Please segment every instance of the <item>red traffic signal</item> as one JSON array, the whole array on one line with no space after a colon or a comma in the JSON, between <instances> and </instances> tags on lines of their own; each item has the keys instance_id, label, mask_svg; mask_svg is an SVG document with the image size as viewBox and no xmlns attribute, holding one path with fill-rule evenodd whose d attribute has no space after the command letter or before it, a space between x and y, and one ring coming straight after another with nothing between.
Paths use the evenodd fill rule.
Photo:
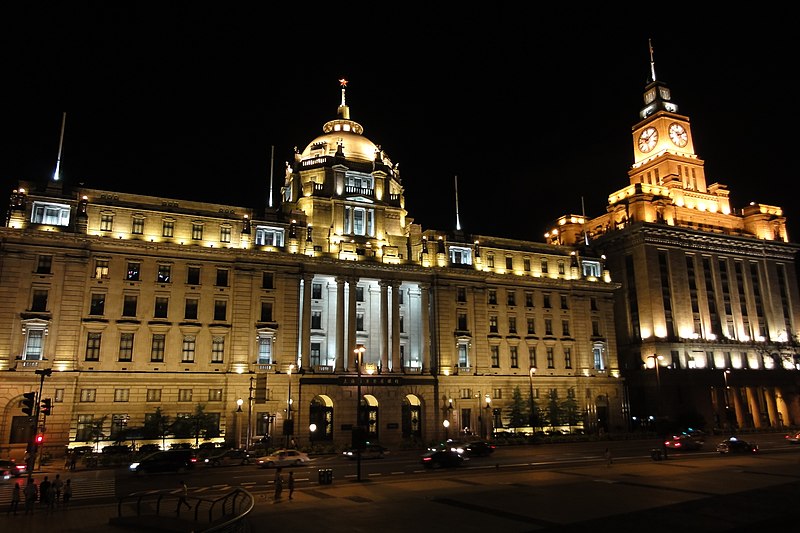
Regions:
<instances>
[{"instance_id":1,"label":"red traffic signal","mask_svg":"<svg viewBox=\"0 0 800 533\"><path fill-rule=\"evenodd\" d=\"M50 415L52 407L51 402L51 398L46 398L42 400L40 408L43 415L46 416Z\"/></svg>"},{"instance_id":2,"label":"red traffic signal","mask_svg":"<svg viewBox=\"0 0 800 533\"><path fill-rule=\"evenodd\" d=\"M23 394L22 407L22 412L29 416L33 416L34 412L34 406L36 402L36 392L32 391Z\"/></svg>"},{"instance_id":3,"label":"red traffic signal","mask_svg":"<svg viewBox=\"0 0 800 533\"><path fill-rule=\"evenodd\" d=\"M35 442L37 445L42 443L43 441L43 435L41 434L37 434L35 438Z\"/></svg>"}]
</instances>

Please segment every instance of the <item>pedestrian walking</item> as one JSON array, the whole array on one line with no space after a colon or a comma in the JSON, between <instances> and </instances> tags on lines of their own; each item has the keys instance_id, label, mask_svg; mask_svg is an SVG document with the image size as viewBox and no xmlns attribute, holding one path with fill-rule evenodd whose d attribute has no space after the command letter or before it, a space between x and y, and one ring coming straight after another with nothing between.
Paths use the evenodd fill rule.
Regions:
<instances>
[{"instance_id":1,"label":"pedestrian walking","mask_svg":"<svg viewBox=\"0 0 800 533\"><path fill-rule=\"evenodd\" d=\"M70 500L72 496L72 488L71 479L67 479L64 485L63 490L62 498L63 508L66 509Z\"/></svg>"},{"instance_id":2,"label":"pedestrian walking","mask_svg":"<svg viewBox=\"0 0 800 533\"><path fill-rule=\"evenodd\" d=\"M48 476L45 476L43 480L39 486L39 500L40 504L44 507L49 507L49 500L52 483L49 481Z\"/></svg>"},{"instance_id":3,"label":"pedestrian walking","mask_svg":"<svg viewBox=\"0 0 800 533\"><path fill-rule=\"evenodd\" d=\"M55 478L52 484L51 490L53 493L54 505L58 506L61 502L64 482L60 477L60 474L56 474Z\"/></svg>"},{"instance_id":4,"label":"pedestrian walking","mask_svg":"<svg viewBox=\"0 0 800 533\"><path fill-rule=\"evenodd\" d=\"M13 513L16 517L18 508L21 498L21 492L22 492L19 481L16 481L14 486L12 490L12 496L10 506L7 514Z\"/></svg>"},{"instance_id":5,"label":"pedestrian walking","mask_svg":"<svg viewBox=\"0 0 800 533\"><path fill-rule=\"evenodd\" d=\"M187 501L188 495L188 487L185 481L181 479L180 483L181 489L177 506L175 513L179 515L181 508L185 505L190 511L192 507Z\"/></svg>"},{"instance_id":6,"label":"pedestrian walking","mask_svg":"<svg viewBox=\"0 0 800 533\"><path fill-rule=\"evenodd\" d=\"M76 452L72 452L70 455L69 466L69 471L75 471L77 459Z\"/></svg>"},{"instance_id":7,"label":"pedestrian walking","mask_svg":"<svg viewBox=\"0 0 800 533\"><path fill-rule=\"evenodd\" d=\"M283 485L283 478L280 469L276 470L276 475L274 483L274 503L279 503L282 497Z\"/></svg>"},{"instance_id":8,"label":"pedestrian walking","mask_svg":"<svg viewBox=\"0 0 800 533\"><path fill-rule=\"evenodd\" d=\"M38 492L35 480L29 479L26 485L24 490L25 502L25 513L26 515L34 513L34 505L37 499L37 494Z\"/></svg>"},{"instance_id":9,"label":"pedestrian walking","mask_svg":"<svg viewBox=\"0 0 800 533\"><path fill-rule=\"evenodd\" d=\"M604 453L604 455L607 467L610 467L613 461L611 452L608 447L606 447Z\"/></svg>"},{"instance_id":10,"label":"pedestrian walking","mask_svg":"<svg viewBox=\"0 0 800 533\"><path fill-rule=\"evenodd\" d=\"M291 500L293 499L293 494L295 486L294 472L290 471L288 475L287 487L288 489L288 499Z\"/></svg>"}]
</instances>

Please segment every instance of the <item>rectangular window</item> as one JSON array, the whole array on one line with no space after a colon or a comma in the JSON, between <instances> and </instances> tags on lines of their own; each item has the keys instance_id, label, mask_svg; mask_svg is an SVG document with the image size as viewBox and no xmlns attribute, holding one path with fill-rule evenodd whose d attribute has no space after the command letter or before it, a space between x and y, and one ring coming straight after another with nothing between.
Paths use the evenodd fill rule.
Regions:
<instances>
[{"instance_id":1,"label":"rectangular window","mask_svg":"<svg viewBox=\"0 0 800 533\"><path fill-rule=\"evenodd\" d=\"M52 255L39 255L37 258L36 274L50 274L52 267Z\"/></svg>"},{"instance_id":2,"label":"rectangular window","mask_svg":"<svg viewBox=\"0 0 800 533\"><path fill-rule=\"evenodd\" d=\"M499 346L494 345L490 347L491 359L491 365L493 368L497 368L500 366L499 357Z\"/></svg>"},{"instance_id":3,"label":"rectangular window","mask_svg":"<svg viewBox=\"0 0 800 533\"><path fill-rule=\"evenodd\" d=\"M553 369L554 367L554 351L553 347L547 347L546 349L547 367L549 369Z\"/></svg>"},{"instance_id":4,"label":"rectangular window","mask_svg":"<svg viewBox=\"0 0 800 533\"><path fill-rule=\"evenodd\" d=\"M151 344L151 362L164 362L165 348L165 334L153 334Z\"/></svg>"},{"instance_id":5,"label":"rectangular window","mask_svg":"<svg viewBox=\"0 0 800 533\"><path fill-rule=\"evenodd\" d=\"M216 287L227 287L229 282L229 269L218 268L216 271Z\"/></svg>"},{"instance_id":6,"label":"rectangular window","mask_svg":"<svg viewBox=\"0 0 800 533\"><path fill-rule=\"evenodd\" d=\"M507 290L507 305L510 306L515 306L516 304L516 295L515 291L511 290Z\"/></svg>"},{"instance_id":7,"label":"rectangular window","mask_svg":"<svg viewBox=\"0 0 800 533\"><path fill-rule=\"evenodd\" d=\"M260 322L273 322L273 305L271 301L262 301L261 303Z\"/></svg>"},{"instance_id":8,"label":"rectangular window","mask_svg":"<svg viewBox=\"0 0 800 533\"><path fill-rule=\"evenodd\" d=\"M190 285L200 285L200 275L201 271L200 267L196 266L187 266L187 279L186 283Z\"/></svg>"},{"instance_id":9,"label":"rectangular window","mask_svg":"<svg viewBox=\"0 0 800 533\"><path fill-rule=\"evenodd\" d=\"M164 220L162 226L162 237L170 238L174 236L174 221Z\"/></svg>"},{"instance_id":10,"label":"rectangular window","mask_svg":"<svg viewBox=\"0 0 800 533\"><path fill-rule=\"evenodd\" d=\"M572 368L571 361L571 348L565 347L564 350L564 354L565 368L570 369Z\"/></svg>"},{"instance_id":11,"label":"rectangular window","mask_svg":"<svg viewBox=\"0 0 800 533\"><path fill-rule=\"evenodd\" d=\"M192 389L179 389L178 392L178 401L181 402L190 402L192 401L193 391Z\"/></svg>"},{"instance_id":12,"label":"rectangular window","mask_svg":"<svg viewBox=\"0 0 800 533\"><path fill-rule=\"evenodd\" d=\"M96 398L96 389L80 389L80 402L95 402Z\"/></svg>"},{"instance_id":13,"label":"rectangular window","mask_svg":"<svg viewBox=\"0 0 800 533\"><path fill-rule=\"evenodd\" d=\"M157 272L157 283L171 283L171 265L159 264Z\"/></svg>"},{"instance_id":14,"label":"rectangular window","mask_svg":"<svg viewBox=\"0 0 800 533\"><path fill-rule=\"evenodd\" d=\"M321 311L312 311L311 316L311 329L322 329L322 315Z\"/></svg>"},{"instance_id":15,"label":"rectangular window","mask_svg":"<svg viewBox=\"0 0 800 533\"><path fill-rule=\"evenodd\" d=\"M527 334L531 335L535 335L535 320L533 317L529 317L526 319L527 323Z\"/></svg>"},{"instance_id":16,"label":"rectangular window","mask_svg":"<svg viewBox=\"0 0 800 533\"><path fill-rule=\"evenodd\" d=\"M313 366L320 366L321 348L321 344L317 342L312 342L310 345L310 364Z\"/></svg>"},{"instance_id":17,"label":"rectangular window","mask_svg":"<svg viewBox=\"0 0 800 533\"><path fill-rule=\"evenodd\" d=\"M231 227L229 226L221 226L220 229L220 242L225 243L230 243L231 241Z\"/></svg>"},{"instance_id":18,"label":"rectangular window","mask_svg":"<svg viewBox=\"0 0 800 533\"><path fill-rule=\"evenodd\" d=\"M545 335L552 336L553 334L552 319L546 317L545 322Z\"/></svg>"},{"instance_id":19,"label":"rectangular window","mask_svg":"<svg viewBox=\"0 0 800 533\"><path fill-rule=\"evenodd\" d=\"M134 333L121 333L120 335L119 356L118 360L121 362L128 362L132 361L134 341Z\"/></svg>"},{"instance_id":20,"label":"rectangular window","mask_svg":"<svg viewBox=\"0 0 800 533\"><path fill-rule=\"evenodd\" d=\"M487 301L489 305L496 305L497 303L497 291L494 289L489 289L487 293L488 296Z\"/></svg>"},{"instance_id":21,"label":"rectangular window","mask_svg":"<svg viewBox=\"0 0 800 533\"><path fill-rule=\"evenodd\" d=\"M100 221L100 230L109 232L113 230L113 215L107 214L102 214Z\"/></svg>"},{"instance_id":22,"label":"rectangular window","mask_svg":"<svg viewBox=\"0 0 800 533\"><path fill-rule=\"evenodd\" d=\"M202 240L203 236L203 225L201 224L193 224L192 227L192 237L191 235L192 240Z\"/></svg>"},{"instance_id":23,"label":"rectangular window","mask_svg":"<svg viewBox=\"0 0 800 533\"><path fill-rule=\"evenodd\" d=\"M53 401L57 403L62 403L64 400L64 393L65 389L61 388L56 388L54 394Z\"/></svg>"},{"instance_id":24,"label":"rectangular window","mask_svg":"<svg viewBox=\"0 0 800 533\"><path fill-rule=\"evenodd\" d=\"M116 413L112 414L111 421L111 425L110 436L113 440L119 438L124 439L124 432L127 427L130 418L128 414L122 414Z\"/></svg>"},{"instance_id":25,"label":"rectangular window","mask_svg":"<svg viewBox=\"0 0 800 533\"><path fill-rule=\"evenodd\" d=\"M511 334L516 334L517 332L516 317L509 317L508 320L508 333Z\"/></svg>"},{"instance_id":26,"label":"rectangular window","mask_svg":"<svg viewBox=\"0 0 800 533\"><path fill-rule=\"evenodd\" d=\"M114 389L114 402L129 402L130 393L130 389Z\"/></svg>"},{"instance_id":27,"label":"rectangular window","mask_svg":"<svg viewBox=\"0 0 800 533\"><path fill-rule=\"evenodd\" d=\"M466 302L467 298L466 297L466 288L464 287L457 287L456 301L462 303Z\"/></svg>"},{"instance_id":28,"label":"rectangular window","mask_svg":"<svg viewBox=\"0 0 800 533\"><path fill-rule=\"evenodd\" d=\"M156 297L155 300L154 318L159 318L166 319L168 315L168 311L169 297Z\"/></svg>"},{"instance_id":29,"label":"rectangular window","mask_svg":"<svg viewBox=\"0 0 800 533\"><path fill-rule=\"evenodd\" d=\"M568 303L567 296L565 295L560 295L560 301L561 309L564 310L568 309Z\"/></svg>"},{"instance_id":30,"label":"rectangular window","mask_svg":"<svg viewBox=\"0 0 800 533\"><path fill-rule=\"evenodd\" d=\"M31 212L31 222L37 224L42 224L62 226L68 226L70 219L70 205L48 203L36 201L33 205Z\"/></svg>"},{"instance_id":31,"label":"rectangular window","mask_svg":"<svg viewBox=\"0 0 800 533\"><path fill-rule=\"evenodd\" d=\"M135 295L124 295L123 301L123 305L122 316L127 317L135 317L137 312L137 307L138 297Z\"/></svg>"},{"instance_id":32,"label":"rectangular window","mask_svg":"<svg viewBox=\"0 0 800 533\"><path fill-rule=\"evenodd\" d=\"M274 282L274 273L270 272L262 272L262 289L275 289Z\"/></svg>"},{"instance_id":33,"label":"rectangular window","mask_svg":"<svg viewBox=\"0 0 800 533\"><path fill-rule=\"evenodd\" d=\"M487 267L490 268L494 268L495 265L494 256L493 254L487 254Z\"/></svg>"},{"instance_id":34,"label":"rectangular window","mask_svg":"<svg viewBox=\"0 0 800 533\"><path fill-rule=\"evenodd\" d=\"M44 289L35 289L32 291L31 310L33 312L47 312L48 296L48 291Z\"/></svg>"},{"instance_id":35,"label":"rectangular window","mask_svg":"<svg viewBox=\"0 0 800 533\"><path fill-rule=\"evenodd\" d=\"M550 296L549 294L545 294L544 296L543 294L543 307L547 309L551 309L551 303Z\"/></svg>"},{"instance_id":36,"label":"rectangular window","mask_svg":"<svg viewBox=\"0 0 800 533\"><path fill-rule=\"evenodd\" d=\"M564 319L566 320L562 320L562 336L566 337L570 336L570 325L569 320Z\"/></svg>"},{"instance_id":37,"label":"rectangular window","mask_svg":"<svg viewBox=\"0 0 800 533\"><path fill-rule=\"evenodd\" d=\"M531 292L525 292L525 303L526 307L534 308L534 300L533 293Z\"/></svg>"},{"instance_id":38,"label":"rectangular window","mask_svg":"<svg viewBox=\"0 0 800 533\"><path fill-rule=\"evenodd\" d=\"M94 279L109 279L109 260L105 259L95 259Z\"/></svg>"},{"instance_id":39,"label":"rectangular window","mask_svg":"<svg viewBox=\"0 0 800 533\"><path fill-rule=\"evenodd\" d=\"M510 360L510 364L512 368L519 368L518 346L509 346Z\"/></svg>"},{"instance_id":40,"label":"rectangular window","mask_svg":"<svg viewBox=\"0 0 800 533\"><path fill-rule=\"evenodd\" d=\"M81 442L89 442L93 440L92 434L93 432L93 415L89 414L80 414L77 416L76 441Z\"/></svg>"},{"instance_id":41,"label":"rectangular window","mask_svg":"<svg viewBox=\"0 0 800 533\"><path fill-rule=\"evenodd\" d=\"M461 342L458 345L458 366L461 368L469 368L469 361L468 357L469 351L468 352L469 347L467 343Z\"/></svg>"},{"instance_id":42,"label":"rectangular window","mask_svg":"<svg viewBox=\"0 0 800 533\"><path fill-rule=\"evenodd\" d=\"M598 311L597 298L593 297L591 297L590 300L590 310L593 311Z\"/></svg>"},{"instance_id":43,"label":"rectangular window","mask_svg":"<svg viewBox=\"0 0 800 533\"><path fill-rule=\"evenodd\" d=\"M462 331L467 331L468 329L467 313L464 311L458 311L457 316L457 330Z\"/></svg>"},{"instance_id":44,"label":"rectangular window","mask_svg":"<svg viewBox=\"0 0 800 533\"><path fill-rule=\"evenodd\" d=\"M312 299L314 299L318 300L322 298L322 285L319 283L312 283Z\"/></svg>"},{"instance_id":45,"label":"rectangular window","mask_svg":"<svg viewBox=\"0 0 800 533\"><path fill-rule=\"evenodd\" d=\"M558 274L560 275L564 275L565 273L565 264L563 261L559 261L558 264Z\"/></svg>"},{"instance_id":46,"label":"rectangular window","mask_svg":"<svg viewBox=\"0 0 800 533\"><path fill-rule=\"evenodd\" d=\"M211 363L223 363L224 359L224 337L220 336L216 336L212 339L211 356Z\"/></svg>"},{"instance_id":47,"label":"rectangular window","mask_svg":"<svg viewBox=\"0 0 800 533\"><path fill-rule=\"evenodd\" d=\"M544 274L548 273L548 260L544 258L542 259L541 260L541 270L542 274Z\"/></svg>"},{"instance_id":48,"label":"rectangular window","mask_svg":"<svg viewBox=\"0 0 800 533\"><path fill-rule=\"evenodd\" d=\"M356 301L359 302L364 302L365 300L364 287L362 286L357 286L356 289Z\"/></svg>"},{"instance_id":49,"label":"rectangular window","mask_svg":"<svg viewBox=\"0 0 800 533\"><path fill-rule=\"evenodd\" d=\"M44 329L29 329L27 332L27 336L25 350L25 360L41 360L43 351Z\"/></svg>"},{"instance_id":50,"label":"rectangular window","mask_svg":"<svg viewBox=\"0 0 800 533\"><path fill-rule=\"evenodd\" d=\"M185 307L184 318L187 320L198 320L198 299L192 298L187 298L185 301Z\"/></svg>"},{"instance_id":51,"label":"rectangular window","mask_svg":"<svg viewBox=\"0 0 800 533\"><path fill-rule=\"evenodd\" d=\"M147 389L146 394L146 402L161 402L161 393L162 393L161 389Z\"/></svg>"},{"instance_id":52,"label":"rectangular window","mask_svg":"<svg viewBox=\"0 0 800 533\"><path fill-rule=\"evenodd\" d=\"M227 300L215 300L214 309L214 321L226 321L227 313Z\"/></svg>"},{"instance_id":53,"label":"rectangular window","mask_svg":"<svg viewBox=\"0 0 800 533\"><path fill-rule=\"evenodd\" d=\"M489 318L489 332L492 333L498 333L498 320L496 315L491 315Z\"/></svg>"},{"instance_id":54,"label":"rectangular window","mask_svg":"<svg viewBox=\"0 0 800 533\"><path fill-rule=\"evenodd\" d=\"M505 259L506 267L505 265L506 270L512 270L513 268L513 258L510 256L506 256Z\"/></svg>"},{"instance_id":55,"label":"rectangular window","mask_svg":"<svg viewBox=\"0 0 800 533\"><path fill-rule=\"evenodd\" d=\"M271 364L272 362L271 354L272 338L264 336L260 336L258 339L258 364Z\"/></svg>"},{"instance_id":56,"label":"rectangular window","mask_svg":"<svg viewBox=\"0 0 800 533\"><path fill-rule=\"evenodd\" d=\"M128 262L127 268L126 279L129 281L139 281L140 277L140 272L141 264L138 262Z\"/></svg>"},{"instance_id":57,"label":"rectangular window","mask_svg":"<svg viewBox=\"0 0 800 533\"><path fill-rule=\"evenodd\" d=\"M144 228L144 218L140 217L133 217L132 222L131 233L135 235L142 235Z\"/></svg>"},{"instance_id":58,"label":"rectangular window","mask_svg":"<svg viewBox=\"0 0 800 533\"><path fill-rule=\"evenodd\" d=\"M223 389L209 389L208 394L208 401L213 402L217 402L222 401L222 397Z\"/></svg>"},{"instance_id":59,"label":"rectangular window","mask_svg":"<svg viewBox=\"0 0 800 533\"><path fill-rule=\"evenodd\" d=\"M357 313L356 316L356 330L359 331L364 331L364 313Z\"/></svg>"},{"instance_id":60,"label":"rectangular window","mask_svg":"<svg viewBox=\"0 0 800 533\"><path fill-rule=\"evenodd\" d=\"M595 320L592 320L591 324L592 330L592 336L597 337L601 335L600 332L600 328L599 321Z\"/></svg>"},{"instance_id":61,"label":"rectangular window","mask_svg":"<svg viewBox=\"0 0 800 533\"><path fill-rule=\"evenodd\" d=\"M284 230L280 228L261 227L260 226L256 228L256 245L263 246L269 246L282 247L284 244Z\"/></svg>"},{"instance_id":62,"label":"rectangular window","mask_svg":"<svg viewBox=\"0 0 800 533\"><path fill-rule=\"evenodd\" d=\"M103 316L104 312L104 307L106 295L103 293L92 293L91 297L89 315Z\"/></svg>"},{"instance_id":63,"label":"rectangular window","mask_svg":"<svg viewBox=\"0 0 800 533\"><path fill-rule=\"evenodd\" d=\"M87 341L85 355L85 361L99 361L101 341L102 334L98 332L88 332L87 335Z\"/></svg>"},{"instance_id":64,"label":"rectangular window","mask_svg":"<svg viewBox=\"0 0 800 533\"><path fill-rule=\"evenodd\" d=\"M526 257L523 260L523 268L525 272L529 272L531 269L531 263L530 258Z\"/></svg>"},{"instance_id":65,"label":"rectangular window","mask_svg":"<svg viewBox=\"0 0 800 533\"><path fill-rule=\"evenodd\" d=\"M529 363L529 367L532 368L537 368L537 362L536 347L531 345L528 349Z\"/></svg>"},{"instance_id":66,"label":"rectangular window","mask_svg":"<svg viewBox=\"0 0 800 533\"><path fill-rule=\"evenodd\" d=\"M182 363L193 363L195 359L196 337L192 336L184 336L182 344Z\"/></svg>"}]
</instances>

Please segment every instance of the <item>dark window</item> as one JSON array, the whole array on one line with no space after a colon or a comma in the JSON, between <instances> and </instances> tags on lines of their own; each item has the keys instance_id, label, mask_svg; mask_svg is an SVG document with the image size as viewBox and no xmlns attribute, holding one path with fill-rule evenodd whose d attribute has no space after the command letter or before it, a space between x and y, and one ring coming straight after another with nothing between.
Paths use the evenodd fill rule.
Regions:
<instances>
[{"instance_id":1,"label":"dark window","mask_svg":"<svg viewBox=\"0 0 800 533\"><path fill-rule=\"evenodd\" d=\"M89 315L95 315L101 316L104 314L105 294L99 293L92 293L91 298L90 308Z\"/></svg>"},{"instance_id":2,"label":"dark window","mask_svg":"<svg viewBox=\"0 0 800 533\"><path fill-rule=\"evenodd\" d=\"M158 265L157 278L157 282L162 283L169 283L171 280L171 265Z\"/></svg>"},{"instance_id":3,"label":"dark window","mask_svg":"<svg viewBox=\"0 0 800 533\"><path fill-rule=\"evenodd\" d=\"M48 291L43 289L33 289L31 311L36 312L47 312L48 296Z\"/></svg>"},{"instance_id":4,"label":"dark window","mask_svg":"<svg viewBox=\"0 0 800 533\"><path fill-rule=\"evenodd\" d=\"M187 284L194 285L200 285L200 267L194 266L189 266L187 272Z\"/></svg>"},{"instance_id":5,"label":"dark window","mask_svg":"<svg viewBox=\"0 0 800 533\"><path fill-rule=\"evenodd\" d=\"M229 273L228 269L217 269L216 278L216 286L223 287L228 287L228 281Z\"/></svg>"},{"instance_id":6,"label":"dark window","mask_svg":"<svg viewBox=\"0 0 800 533\"><path fill-rule=\"evenodd\" d=\"M198 316L198 300L193 298L185 300L185 309L184 318L188 320L197 320Z\"/></svg>"},{"instance_id":7,"label":"dark window","mask_svg":"<svg viewBox=\"0 0 800 533\"><path fill-rule=\"evenodd\" d=\"M273 309L272 302L262 301L261 304L261 313L260 322L271 322L273 319Z\"/></svg>"},{"instance_id":8,"label":"dark window","mask_svg":"<svg viewBox=\"0 0 800 533\"><path fill-rule=\"evenodd\" d=\"M321 299L322 297L322 285L319 283L312 283L312 299Z\"/></svg>"},{"instance_id":9,"label":"dark window","mask_svg":"<svg viewBox=\"0 0 800 533\"><path fill-rule=\"evenodd\" d=\"M155 302L154 318L167 318L168 312L168 307L169 299L166 297L156 297Z\"/></svg>"},{"instance_id":10,"label":"dark window","mask_svg":"<svg viewBox=\"0 0 800 533\"><path fill-rule=\"evenodd\" d=\"M227 301L223 300L216 300L214 306L214 321L225 321L227 317Z\"/></svg>"},{"instance_id":11,"label":"dark window","mask_svg":"<svg viewBox=\"0 0 800 533\"><path fill-rule=\"evenodd\" d=\"M274 289L274 274L271 272L262 272L262 289Z\"/></svg>"},{"instance_id":12,"label":"dark window","mask_svg":"<svg viewBox=\"0 0 800 533\"><path fill-rule=\"evenodd\" d=\"M52 263L52 256L48 255L39 255L37 261L36 274L47 274L51 273Z\"/></svg>"},{"instance_id":13,"label":"dark window","mask_svg":"<svg viewBox=\"0 0 800 533\"><path fill-rule=\"evenodd\" d=\"M130 281L139 281L140 277L140 263L136 262L129 262L127 269L126 279Z\"/></svg>"},{"instance_id":14,"label":"dark window","mask_svg":"<svg viewBox=\"0 0 800 533\"><path fill-rule=\"evenodd\" d=\"M131 317L135 317L137 312L137 305L138 299L136 295L125 295L123 305L122 316Z\"/></svg>"}]
</instances>

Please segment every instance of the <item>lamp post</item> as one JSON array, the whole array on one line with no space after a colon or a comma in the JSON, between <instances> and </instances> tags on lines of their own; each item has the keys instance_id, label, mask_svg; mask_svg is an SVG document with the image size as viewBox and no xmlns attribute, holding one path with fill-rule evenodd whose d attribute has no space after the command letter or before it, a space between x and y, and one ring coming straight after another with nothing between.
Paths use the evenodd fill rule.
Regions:
<instances>
[{"instance_id":1,"label":"lamp post","mask_svg":"<svg viewBox=\"0 0 800 533\"><path fill-rule=\"evenodd\" d=\"M313 446L315 432L317 428L317 425L313 423L312 422L309 426L309 441Z\"/></svg>"},{"instance_id":2,"label":"lamp post","mask_svg":"<svg viewBox=\"0 0 800 533\"><path fill-rule=\"evenodd\" d=\"M486 430L484 438L489 439L492 425L491 408L491 398L487 392L484 399L485 403L486 415L485 414L486 422Z\"/></svg>"},{"instance_id":3,"label":"lamp post","mask_svg":"<svg viewBox=\"0 0 800 533\"><path fill-rule=\"evenodd\" d=\"M530 389L529 394L530 394L529 409L529 424L531 425L531 429L532 433L535 433L535 423L536 421L534 397L533 381L533 377L536 371L536 367L532 365L529 369L529 385Z\"/></svg>"},{"instance_id":4,"label":"lamp post","mask_svg":"<svg viewBox=\"0 0 800 533\"><path fill-rule=\"evenodd\" d=\"M291 378L292 372L295 368L294 364L290 364L287 371L288 379L287 409L287 415L285 427L285 431L286 443L285 447L289 449L290 438L293 433L292 418L292 407L291 384L292 383Z\"/></svg>"},{"instance_id":5,"label":"lamp post","mask_svg":"<svg viewBox=\"0 0 800 533\"><path fill-rule=\"evenodd\" d=\"M450 421L446 418L443 422L443 424L445 432L445 441L446 443L449 439L449 431Z\"/></svg>"},{"instance_id":6,"label":"lamp post","mask_svg":"<svg viewBox=\"0 0 800 533\"><path fill-rule=\"evenodd\" d=\"M235 413L236 417L237 435L237 448L241 448L241 417L243 400L244 399L240 398L236 401L237 405L237 409Z\"/></svg>"},{"instance_id":7,"label":"lamp post","mask_svg":"<svg viewBox=\"0 0 800 533\"><path fill-rule=\"evenodd\" d=\"M725 404L724 421L725 426L726 430L730 425L731 419L730 413L729 394L730 387L728 383L728 378L731 371L727 368L723 373L724 380L725 386L723 391Z\"/></svg>"},{"instance_id":8,"label":"lamp post","mask_svg":"<svg viewBox=\"0 0 800 533\"><path fill-rule=\"evenodd\" d=\"M661 408L662 401L661 394L660 369L659 361L663 360L663 356L654 354L646 356L647 360L652 359L656 374L656 427L657 433L663 437L665 438L666 428L663 428L663 422L660 421L662 409ZM662 438L663 458L667 459L667 447L664 438ZM659 429L660 424L664 430L663 434Z\"/></svg>"},{"instance_id":9,"label":"lamp post","mask_svg":"<svg viewBox=\"0 0 800 533\"><path fill-rule=\"evenodd\" d=\"M354 351L356 355L357 383L357 394L356 417L356 426L359 437L364 436L364 430L361 426L361 367L363 355L365 348L363 345L359 345ZM361 482L361 448L360 441L356 447L357 471L357 481Z\"/></svg>"},{"instance_id":10,"label":"lamp post","mask_svg":"<svg viewBox=\"0 0 800 533\"><path fill-rule=\"evenodd\" d=\"M255 389L254 384L255 378L251 376L250 381L248 403L247 427L246 434L246 449L249 450L252 444L252 413L253 409L254 393Z\"/></svg>"}]
</instances>

